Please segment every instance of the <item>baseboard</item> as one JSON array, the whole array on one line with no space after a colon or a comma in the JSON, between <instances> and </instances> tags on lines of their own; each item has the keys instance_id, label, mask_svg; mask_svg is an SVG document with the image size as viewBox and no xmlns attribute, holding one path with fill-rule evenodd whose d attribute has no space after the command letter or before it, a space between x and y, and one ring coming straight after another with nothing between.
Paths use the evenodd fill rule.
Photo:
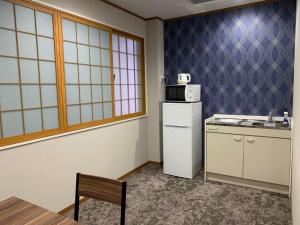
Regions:
<instances>
[{"instance_id":1,"label":"baseboard","mask_svg":"<svg viewBox=\"0 0 300 225\"><path fill-rule=\"evenodd\" d=\"M162 165L162 162L151 161L147 161L144 163L132 170L118 178L116 179L119 180L124 180L131 175L138 171L144 167L148 165L153 165L158 166ZM70 211L74 209L75 205L76 204L71 204L71 205L65 208L57 213L63 215ZM86 197L82 197L84 198L80 199L80 205L90 199Z\"/></svg>"},{"instance_id":2,"label":"baseboard","mask_svg":"<svg viewBox=\"0 0 300 225\"><path fill-rule=\"evenodd\" d=\"M58 212L58 214L63 215L72 210L75 208L75 204L71 204L71 205ZM88 200L90 199L86 197L82 197L84 198L80 199L80 204L81 204L87 201Z\"/></svg>"}]
</instances>

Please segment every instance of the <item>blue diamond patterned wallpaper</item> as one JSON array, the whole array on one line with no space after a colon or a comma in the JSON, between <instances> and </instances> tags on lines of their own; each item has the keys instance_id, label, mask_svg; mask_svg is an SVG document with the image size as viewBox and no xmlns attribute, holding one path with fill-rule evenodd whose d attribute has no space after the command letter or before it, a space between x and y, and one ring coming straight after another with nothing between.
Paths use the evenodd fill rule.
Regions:
<instances>
[{"instance_id":1,"label":"blue diamond patterned wallpaper","mask_svg":"<svg viewBox=\"0 0 300 225\"><path fill-rule=\"evenodd\" d=\"M169 21L165 22L165 70L168 80L168 84L176 84L178 73L192 73L192 83L200 83L202 87L202 96L204 119L216 113L237 114L266 115L271 110L278 115L282 115L286 107L291 114L292 110L294 48L295 26L295 12L296 4L295 0L283 0L270 3L265 3L254 6L184 19Z\"/></svg>"}]
</instances>

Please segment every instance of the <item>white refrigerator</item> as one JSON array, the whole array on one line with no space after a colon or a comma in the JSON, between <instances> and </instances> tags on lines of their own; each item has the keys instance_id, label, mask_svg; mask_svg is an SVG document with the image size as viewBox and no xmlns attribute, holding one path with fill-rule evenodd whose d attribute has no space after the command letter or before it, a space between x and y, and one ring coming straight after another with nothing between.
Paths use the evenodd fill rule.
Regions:
<instances>
[{"instance_id":1,"label":"white refrigerator","mask_svg":"<svg viewBox=\"0 0 300 225\"><path fill-rule=\"evenodd\" d=\"M163 170L165 174L173 175L175 176L192 179L202 168L202 119L202 102L197 102L195 103L164 103L163 106Z\"/></svg>"}]
</instances>

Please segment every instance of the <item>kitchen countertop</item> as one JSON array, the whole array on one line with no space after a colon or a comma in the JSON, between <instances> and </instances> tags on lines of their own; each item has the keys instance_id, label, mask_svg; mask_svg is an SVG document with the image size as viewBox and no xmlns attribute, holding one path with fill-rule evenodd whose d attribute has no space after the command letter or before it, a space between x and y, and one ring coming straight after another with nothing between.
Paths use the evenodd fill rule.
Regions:
<instances>
[{"instance_id":1,"label":"kitchen countertop","mask_svg":"<svg viewBox=\"0 0 300 225\"><path fill-rule=\"evenodd\" d=\"M258 128L269 129L276 129L291 130L291 125L289 124L283 124L282 120L277 120L270 122L266 121L268 120L250 119L230 118L229 118L212 117L207 120L206 124L209 125L231 126L242 127Z\"/></svg>"}]
</instances>

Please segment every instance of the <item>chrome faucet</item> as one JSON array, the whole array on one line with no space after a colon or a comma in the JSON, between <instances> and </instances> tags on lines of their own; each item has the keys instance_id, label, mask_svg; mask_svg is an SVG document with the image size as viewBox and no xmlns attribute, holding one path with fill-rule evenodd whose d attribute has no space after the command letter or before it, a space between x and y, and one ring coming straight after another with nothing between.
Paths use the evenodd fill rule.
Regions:
<instances>
[{"instance_id":1,"label":"chrome faucet","mask_svg":"<svg viewBox=\"0 0 300 225\"><path fill-rule=\"evenodd\" d=\"M273 111L271 111L273 110L269 111L268 118L268 122L273 122Z\"/></svg>"}]
</instances>

